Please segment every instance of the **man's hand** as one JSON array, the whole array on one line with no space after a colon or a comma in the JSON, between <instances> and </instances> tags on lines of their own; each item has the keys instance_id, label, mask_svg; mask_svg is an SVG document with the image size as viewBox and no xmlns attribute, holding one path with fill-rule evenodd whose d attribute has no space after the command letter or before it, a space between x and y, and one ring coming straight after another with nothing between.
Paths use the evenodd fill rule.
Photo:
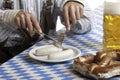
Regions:
<instances>
[{"instance_id":1,"label":"man's hand","mask_svg":"<svg viewBox=\"0 0 120 80\"><path fill-rule=\"evenodd\" d=\"M19 28L27 29L26 30L30 33L28 34L32 35L34 30L35 29L39 32L37 33L42 33L42 31L37 20L36 19L31 13L19 11L15 17L14 21L15 19L15 22Z\"/></svg>"},{"instance_id":2,"label":"man's hand","mask_svg":"<svg viewBox=\"0 0 120 80\"><path fill-rule=\"evenodd\" d=\"M70 30L70 27L72 25L70 25L72 21L72 24L76 24L77 20L79 20L83 14L83 7L84 9L83 5L77 2L68 2L64 5L63 10L64 19L67 30Z\"/></svg>"}]
</instances>

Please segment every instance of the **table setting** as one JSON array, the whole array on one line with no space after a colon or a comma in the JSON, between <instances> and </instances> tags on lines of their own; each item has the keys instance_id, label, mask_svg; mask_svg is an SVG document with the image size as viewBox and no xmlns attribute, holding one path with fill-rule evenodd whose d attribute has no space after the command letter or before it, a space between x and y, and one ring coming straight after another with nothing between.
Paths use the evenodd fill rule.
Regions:
<instances>
[{"instance_id":1,"label":"table setting","mask_svg":"<svg viewBox=\"0 0 120 80\"><path fill-rule=\"evenodd\" d=\"M53 42L54 41L44 39L36 43L32 46L24 51L20 53L11 59L4 63L0 65L0 80L92 80L82 75L73 69L73 65L74 61L77 57L89 54L91 54L95 55L97 51L98 52L103 50L103 8L100 4L100 6L94 10L94 19L91 31L85 34L79 35L75 35L70 33L66 33L66 36L62 42L63 47L72 49L74 53L72 57L66 59L56 60L51 60L44 58L38 58L42 56L36 56L34 55L36 50L41 48L43 47L50 46L50 49ZM120 77L114 77L109 79L107 80L120 80ZM52 33L52 37L57 40L57 35L53 35Z\"/></svg>"}]
</instances>

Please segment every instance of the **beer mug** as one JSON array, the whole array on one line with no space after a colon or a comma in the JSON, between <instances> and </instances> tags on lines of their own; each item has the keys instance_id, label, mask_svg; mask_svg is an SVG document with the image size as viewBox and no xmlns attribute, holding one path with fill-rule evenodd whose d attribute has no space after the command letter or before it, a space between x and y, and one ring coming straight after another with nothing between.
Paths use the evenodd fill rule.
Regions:
<instances>
[{"instance_id":1,"label":"beer mug","mask_svg":"<svg viewBox=\"0 0 120 80\"><path fill-rule=\"evenodd\" d=\"M103 13L104 18L102 19L104 19L103 24L103 30L104 34L103 39L104 37L103 42L105 50L106 49L120 49L120 0L105 0L104 3L104 15Z\"/></svg>"}]
</instances>

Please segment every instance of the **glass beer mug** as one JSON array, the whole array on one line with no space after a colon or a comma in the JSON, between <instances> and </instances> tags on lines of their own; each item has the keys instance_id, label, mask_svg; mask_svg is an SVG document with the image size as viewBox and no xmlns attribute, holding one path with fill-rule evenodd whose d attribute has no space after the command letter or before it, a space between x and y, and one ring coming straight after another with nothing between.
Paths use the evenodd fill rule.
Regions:
<instances>
[{"instance_id":1,"label":"glass beer mug","mask_svg":"<svg viewBox=\"0 0 120 80\"><path fill-rule=\"evenodd\" d=\"M103 38L104 48L107 49L120 49L120 0L105 0L104 3L104 18L103 25L104 39Z\"/></svg>"}]
</instances>

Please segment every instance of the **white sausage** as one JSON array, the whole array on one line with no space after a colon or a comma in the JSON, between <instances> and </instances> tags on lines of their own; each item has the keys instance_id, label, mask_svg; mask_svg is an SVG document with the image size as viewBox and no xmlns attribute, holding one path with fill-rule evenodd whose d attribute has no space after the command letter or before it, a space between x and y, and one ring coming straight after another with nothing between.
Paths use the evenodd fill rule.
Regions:
<instances>
[{"instance_id":1,"label":"white sausage","mask_svg":"<svg viewBox=\"0 0 120 80\"><path fill-rule=\"evenodd\" d=\"M62 49L57 47L53 45L49 46L42 47L36 50L35 53L36 56L46 56L46 55L58 52L62 51Z\"/></svg>"},{"instance_id":2,"label":"white sausage","mask_svg":"<svg viewBox=\"0 0 120 80\"><path fill-rule=\"evenodd\" d=\"M74 55L74 51L71 49L66 49L68 50L63 50L63 51L52 54L49 54L48 57L49 60L59 60L66 59L73 56Z\"/></svg>"}]
</instances>

